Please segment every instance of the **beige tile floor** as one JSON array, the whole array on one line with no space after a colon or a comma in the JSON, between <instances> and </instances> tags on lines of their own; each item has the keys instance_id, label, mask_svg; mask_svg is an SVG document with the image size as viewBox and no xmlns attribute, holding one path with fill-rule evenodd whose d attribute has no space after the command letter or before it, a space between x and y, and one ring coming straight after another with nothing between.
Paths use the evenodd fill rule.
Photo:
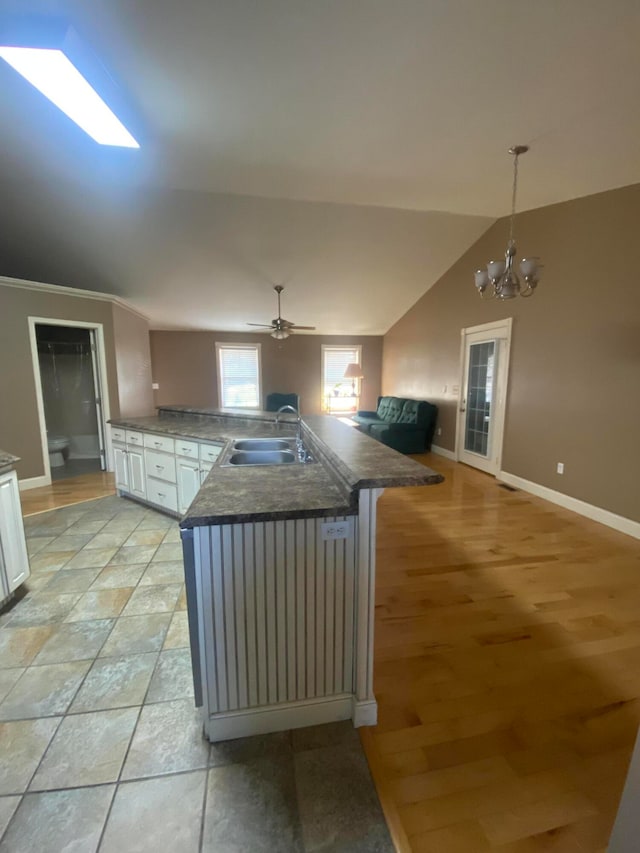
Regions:
<instances>
[{"instance_id":1,"label":"beige tile floor","mask_svg":"<svg viewBox=\"0 0 640 853\"><path fill-rule=\"evenodd\" d=\"M173 519L113 496L27 517L25 524L33 574L18 600L0 614L0 852L5 853L90 853L163 851L233 853L308 851L382 853L393 850L358 737L349 722L211 745L203 738L198 710L194 708L187 621L178 527Z\"/></svg>"}]
</instances>

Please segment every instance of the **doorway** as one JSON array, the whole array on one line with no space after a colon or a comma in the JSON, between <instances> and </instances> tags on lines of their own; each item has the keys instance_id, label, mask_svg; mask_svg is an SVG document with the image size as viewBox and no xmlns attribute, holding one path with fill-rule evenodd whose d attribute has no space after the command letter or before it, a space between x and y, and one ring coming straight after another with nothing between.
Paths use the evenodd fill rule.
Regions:
<instances>
[{"instance_id":1,"label":"doorway","mask_svg":"<svg viewBox=\"0 0 640 853\"><path fill-rule=\"evenodd\" d=\"M461 335L462 393L459 406L456 445L456 456L458 460L495 476L501 468L503 435L507 391L512 318L501 321L463 329Z\"/></svg>"},{"instance_id":2,"label":"doorway","mask_svg":"<svg viewBox=\"0 0 640 853\"><path fill-rule=\"evenodd\" d=\"M107 385L101 325L61 320L29 318L30 332L45 474L45 483L107 470L107 462L105 421L109 417L102 390Z\"/></svg>"}]
</instances>

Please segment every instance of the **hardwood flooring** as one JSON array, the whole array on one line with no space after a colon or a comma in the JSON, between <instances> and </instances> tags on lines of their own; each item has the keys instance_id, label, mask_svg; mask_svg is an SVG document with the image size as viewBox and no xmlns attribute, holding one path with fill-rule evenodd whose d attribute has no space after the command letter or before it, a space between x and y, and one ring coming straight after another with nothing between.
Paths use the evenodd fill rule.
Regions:
<instances>
[{"instance_id":1,"label":"hardwood flooring","mask_svg":"<svg viewBox=\"0 0 640 853\"><path fill-rule=\"evenodd\" d=\"M415 457L445 474L446 482L434 487L387 490L379 502L375 678L380 720L375 728L361 730L362 740L397 849L414 853L550 853L599 853L606 848L640 720L640 542L520 491L503 490L491 477L439 457ZM112 474L83 476L21 494L24 512L29 514L114 493Z\"/></svg>"},{"instance_id":2,"label":"hardwood flooring","mask_svg":"<svg viewBox=\"0 0 640 853\"><path fill-rule=\"evenodd\" d=\"M20 495L23 515L27 516L57 508L107 496L115 493L114 474L100 471L71 478L55 481L49 486L23 491Z\"/></svg>"},{"instance_id":3,"label":"hardwood flooring","mask_svg":"<svg viewBox=\"0 0 640 853\"><path fill-rule=\"evenodd\" d=\"M486 475L435 455L422 460L445 475L446 482L435 487L390 489L379 500L375 648L375 690L379 707L379 725L360 732L397 849L402 851L448 853L555 851L581 853L605 851L640 721L640 542L520 491L507 491Z\"/></svg>"}]
</instances>

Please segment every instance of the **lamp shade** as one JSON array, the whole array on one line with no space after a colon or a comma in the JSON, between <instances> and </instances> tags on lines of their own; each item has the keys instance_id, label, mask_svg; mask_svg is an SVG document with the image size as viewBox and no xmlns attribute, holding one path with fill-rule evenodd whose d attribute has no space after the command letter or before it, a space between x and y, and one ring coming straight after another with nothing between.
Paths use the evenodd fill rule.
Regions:
<instances>
[{"instance_id":1,"label":"lamp shade","mask_svg":"<svg viewBox=\"0 0 640 853\"><path fill-rule=\"evenodd\" d=\"M344 378L347 379L358 379L363 378L362 368L360 364L356 363L349 363L345 371Z\"/></svg>"}]
</instances>

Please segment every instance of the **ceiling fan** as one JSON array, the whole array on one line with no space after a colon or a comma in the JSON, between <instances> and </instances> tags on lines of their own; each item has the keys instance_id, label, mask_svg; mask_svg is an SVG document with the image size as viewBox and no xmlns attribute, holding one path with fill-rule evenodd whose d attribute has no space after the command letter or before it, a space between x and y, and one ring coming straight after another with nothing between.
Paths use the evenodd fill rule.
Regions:
<instances>
[{"instance_id":1,"label":"ceiling fan","mask_svg":"<svg viewBox=\"0 0 640 853\"><path fill-rule=\"evenodd\" d=\"M286 339L291 334L293 330L315 330L316 327L310 326L305 326L297 325L281 317L280 299L280 295L284 288L280 285L276 285L273 290L277 293L278 303L278 317L272 320L270 324L265 324L247 323L247 325L271 329L270 333L272 337L278 340Z\"/></svg>"}]
</instances>

